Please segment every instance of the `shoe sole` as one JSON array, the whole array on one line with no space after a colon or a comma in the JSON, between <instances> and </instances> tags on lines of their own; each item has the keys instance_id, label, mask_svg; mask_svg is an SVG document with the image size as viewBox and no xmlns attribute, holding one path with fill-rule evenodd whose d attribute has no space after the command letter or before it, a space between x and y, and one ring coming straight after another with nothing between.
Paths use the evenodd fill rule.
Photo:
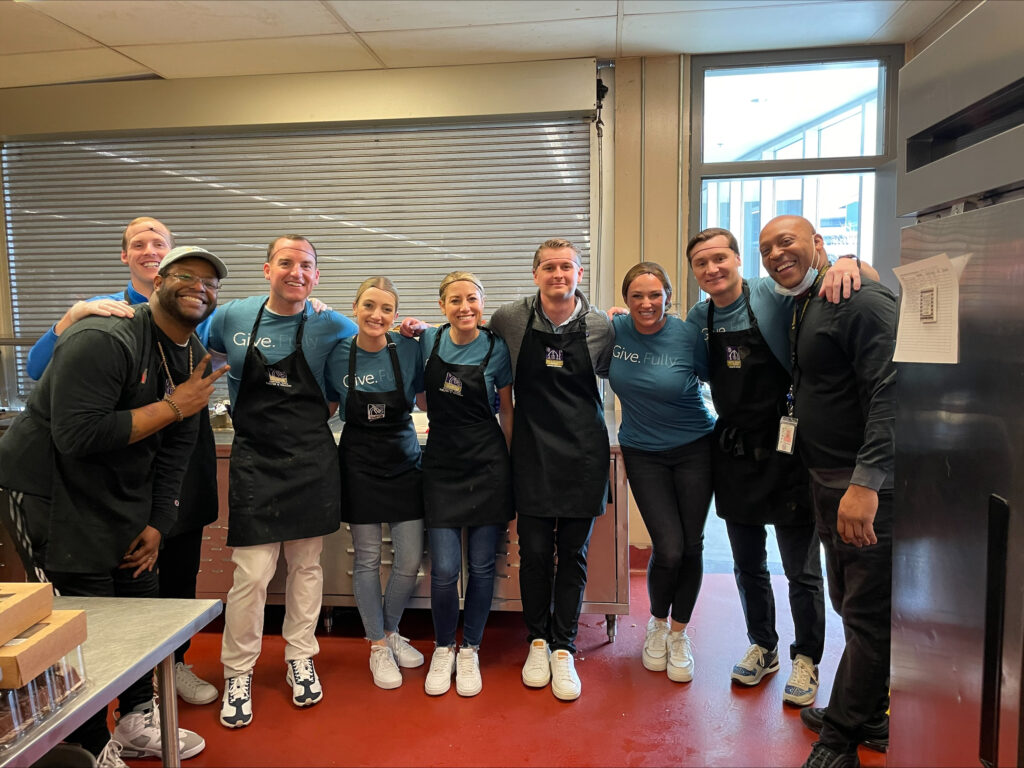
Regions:
<instances>
[{"instance_id":1,"label":"shoe sole","mask_svg":"<svg viewBox=\"0 0 1024 768\"><path fill-rule=\"evenodd\" d=\"M478 695L482 690L482 684L472 689L468 690L463 689L456 686L457 694L464 697L472 697Z\"/></svg>"},{"instance_id":2,"label":"shoe sole","mask_svg":"<svg viewBox=\"0 0 1024 768\"><path fill-rule=\"evenodd\" d=\"M432 689L428 687L425 682L424 690L427 695L434 696L438 696L442 695L446 693L450 690L451 686L451 682L449 681L448 685L442 688L438 688Z\"/></svg>"},{"instance_id":3,"label":"shoe sole","mask_svg":"<svg viewBox=\"0 0 1024 768\"><path fill-rule=\"evenodd\" d=\"M667 666L667 675L670 680L679 683L687 683L692 681L693 677L693 670L682 669L669 665Z\"/></svg>"},{"instance_id":4,"label":"shoe sole","mask_svg":"<svg viewBox=\"0 0 1024 768\"><path fill-rule=\"evenodd\" d=\"M753 677L743 677L734 672L731 675L731 680L736 683L749 687L757 685L768 675L779 671L780 666L776 658L776 662L771 666L763 669L760 674Z\"/></svg>"},{"instance_id":5,"label":"shoe sole","mask_svg":"<svg viewBox=\"0 0 1024 768\"><path fill-rule=\"evenodd\" d=\"M392 690L397 688L401 686L403 681L399 680L394 682L382 681L374 677L373 681L376 686L382 689L388 690Z\"/></svg>"},{"instance_id":6,"label":"shoe sole","mask_svg":"<svg viewBox=\"0 0 1024 768\"><path fill-rule=\"evenodd\" d=\"M528 679L524 671L521 676L523 684L528 687L535 688L543 688L548 686L551 680L550 673L542 680L538 678L536 679Z\"/></svg>"},{"instance_id":7,"label":"shoe sole","mask_svg":"<svg viewBox=\"0 0 1024 768\"><path fill-rule=\"evenodd\" d=\"M668 665L666 656L659 659L649 656L645 651L642 655L642 664L647 670L658 672L665 671Z\"/></svg>"},{"instance_id":8,"label":"shoe sole","mask_svg":"<svg viewBox=\"0 0 1024 768\"><path fill-rule=\"evenodd\" d=\"M419 660L416 662L411 663L402 661L396 658L396 663L400 668L404 668L409 669L416 668L421 666L425 663L425 659L421 656Z\"/></svg>"},{"instance_id":9,"label":"shoe sole","mask_svg":"<svg viewBox=\"0 0 1024 768\"><path fill-rule=\"evenodd\" d=\"M793 694L783 693L783 702L788 705L801 708L807 707L814 703L816 696L816 690L808 695L798 696Z\"/></svg>"},{"instance_id":10,"label":"shoe sole","mask_svg":"<svg viewBox=\"0 0 1024 768\"><path fill-rule=\"evenodd\" d=\"M552 694L558 699L562 701L575 701L580 697L581 691L566 692L558 690L552 687Z\"/></svg>"},{"instance_id":11,"label":"shoe sole","mask_svg":"<svg viewBox=\"0 0 1024 768\"><path fill-rule=\"evenodd\" d=\"M200 699L196 698L187 698L178 688L178 698L185 702L192 705L203 705L211 703L220 698L220 693L214 691L214 693L207 698Z\"/></svg>"},{"instance_id":12,"label":"shoe sole","mask_svg":"<svg viewBox=\"0 0 1024 768\"><path fill-rule=\"evenodd\" d=\"M867 738L859 742L867 748L880 753L886 753L888 748L888 739L882 741L877 739ZM810 722L801 717L801 721L804 726L813 732L820 734L824 723Z\"/></svg>"},{"instance_id":13,"label":"shoe sole","mask_svg":"<svg viewBox=\"0 0 1024 768\"><path fill-rule=\"evenodd\" d=\"M252 716L250 716L249 719L243 722L233 722L235 723L228 722L221 718L220 721L221 725L227 728L232 729L236 729L246 727L251 724L252 720Z\"/></svg>"},{"instance_id":14,"label":"shoe sole","mask_svg":"<svg viewBox=\"0 0 1024 768\"><path fill-rule=\"evenodd\" d=\"M132 748L122 742L117 742L122 744L122 749L121 754L122 758L138 759L155 757L160 758L163 754L162 749L150 750L152 749L140 749ZM189 750L180 750L180 760L188 759L204 751L206 744L204 739L200 744Z\"/></svg>"}]
</instances>

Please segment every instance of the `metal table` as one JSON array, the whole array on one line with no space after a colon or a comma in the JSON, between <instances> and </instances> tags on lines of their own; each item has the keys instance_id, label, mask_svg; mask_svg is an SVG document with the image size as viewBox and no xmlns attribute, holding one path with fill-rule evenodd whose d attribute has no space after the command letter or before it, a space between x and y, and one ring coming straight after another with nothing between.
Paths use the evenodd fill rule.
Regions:
<instances>
[{"instance_id":1,"label":"metal table","mask_svg":"<svg viewBox=\"0 0 1024 768\"><path fill-rule=\"evenodd\" d=\"M180 767L178 737L177 697L174 673L174 650L222 613L222 603L217 600L151 599L79 597L54 597L54 610L86 610L88 637L83 647L86 670L87 686L54 713L5 750L0 750L0 766L29 767L92 715L102 709L134 681L156 667L161 695L159 700L164 766Z\"/></svg>"}]
</instances>

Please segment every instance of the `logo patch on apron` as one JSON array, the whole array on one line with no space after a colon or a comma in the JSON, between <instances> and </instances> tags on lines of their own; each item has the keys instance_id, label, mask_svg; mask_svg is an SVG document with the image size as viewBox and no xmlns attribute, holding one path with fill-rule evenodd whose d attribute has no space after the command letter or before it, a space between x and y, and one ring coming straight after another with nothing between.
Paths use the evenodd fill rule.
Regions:
<instances>
[{"instance_id":1,"label":"logo patch on apron","mask_svg":"<svg viewBox=\"0 0 1024 768\"><path fill-rule=\"evenodd\" d=\"M368 404L367 409L367 420L371 422L385 418L385 404Z\"/></svg>"},{"instance_id":2,"label":"logo patch on apron","mask_svg":"<svg viewBox=\"0 0 1024 768\"><path fill-rule=\"evenodd\" d=\"M458 396L462 396L462 391L463 385L460 379L449 372L446 372L444 381L440 391Z\"/></svg>"},{"instance_id":3,"label":"logo patch on apron","mask_svg":"<svg viewBox=\"0 0 1024 768\"><path fill-rule=\"evenodd\" d=\"M563 350L546 347L545 360L546 367L563 367Z\"/></svg>"},{"instance_id":4,"label":"logo patch on apron","mask_svg":"<svg viewBox=\"0 0 1024 768\"><path fill-rule=\"evenodd\" d=\"M737 369L741 368L742 364L741 348L732 346L726 346L726 359L727 367L731 369Z\"/></svg>"},{"instance_id":5,"label":"logo patch on apron","mask_svg":"<svg viewBox=\"0 0 1024 768\"><path fill-rule=\"evenodd\" d=\"M268 379L267 383L271 386L286 388L290 388L291 385L288 381L287 375L283 370L267 367Z\"/></svg>"}]
</instances>

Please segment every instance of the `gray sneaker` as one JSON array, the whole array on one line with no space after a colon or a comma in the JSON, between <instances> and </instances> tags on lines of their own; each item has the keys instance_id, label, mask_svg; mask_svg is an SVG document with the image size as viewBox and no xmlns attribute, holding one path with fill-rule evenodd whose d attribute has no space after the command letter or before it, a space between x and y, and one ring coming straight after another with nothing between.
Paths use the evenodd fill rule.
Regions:
<instances>
[{"instance_id":1,"label":"gray sneaker","mask_svg":"<svg viewBox=\"0 0 1024 768\"><path fill-rule=\"evenodd\" d=\"M112 739L120 744L122 748L121 755L126 758L162 757L162 746L159 711L154 700L148 704L120 717L117 721ZM194 732L179 728L179 751L181 759L188 759L200 753L206 746L204 739Z\"/></svg>"}]
</instances>

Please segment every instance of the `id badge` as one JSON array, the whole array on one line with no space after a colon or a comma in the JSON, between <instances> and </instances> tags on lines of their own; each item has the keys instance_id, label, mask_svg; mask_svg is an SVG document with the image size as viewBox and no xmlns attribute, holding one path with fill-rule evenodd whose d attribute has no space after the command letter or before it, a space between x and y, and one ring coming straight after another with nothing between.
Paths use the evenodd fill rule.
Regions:
<instances>
[{"instance_id":1,"label":"id badge","mask_svg":"<svg viewBox=\"0 0 1024 768\"><path fill-rule=\"evenodd\" d=\"M798 421L795 417L787 416L782 416L780 422L779 433L777 447L777 451L786 454L793 454L796 430Z\"/></svg>"}]
</instances>

